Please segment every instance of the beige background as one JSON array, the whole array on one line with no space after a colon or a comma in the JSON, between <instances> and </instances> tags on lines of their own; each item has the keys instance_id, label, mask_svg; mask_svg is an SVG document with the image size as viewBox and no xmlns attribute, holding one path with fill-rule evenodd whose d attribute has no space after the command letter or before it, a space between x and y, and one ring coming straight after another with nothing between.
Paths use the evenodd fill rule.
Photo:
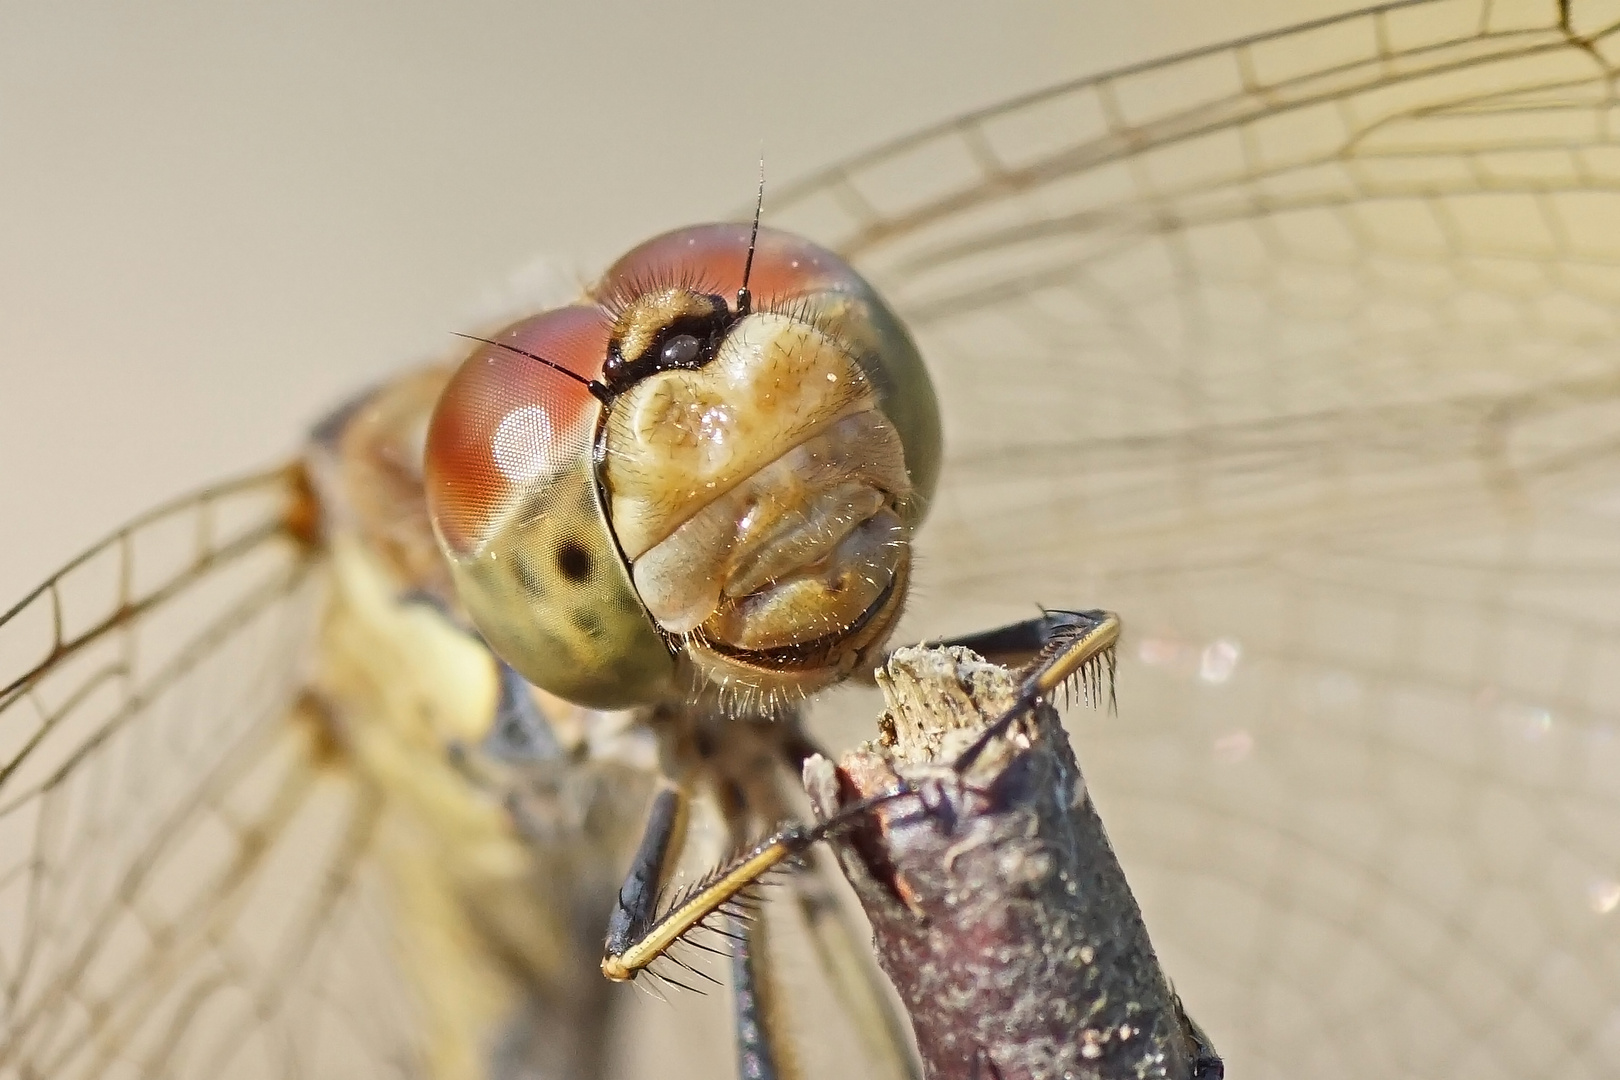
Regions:
<instances>
[{"instance_id":1,"label":"beige background","mask_svg":"<svg viewBox=\"0 0 1620 1080\"><path fill-rule=\"evenodd\" d=\"M291 454L304 427L356 389L439 349L537 258L563 276L586 276L625 246L664 228L731 212L750 200L762 150L770 179L784 181L894 135L1055 81L1350 7L1334 0L1245 0L1241 3L1017 4L837 2L679 6L656 3L411 5L351 2L282 4L265 11L205 4L0 3L0 506L0 604L12 599L86 544L158 499ZM724 1062L724 998L647 1009L652 1037L695 1026ZM634 1074L664 1073L669 1060L646 1048L626 1064Z\"/></svg>"},{"instance_id":2,"label":"beige background","mask_svg":"<svg viewBox=\"0 0 1620 1080\"><path fill-rule=\"evenodd\" d=\"M342 2L267 5L32 3L0 2L0 506L0 597L14 597L75 551L158 498L288 455L306 425L353 390L436 349L520 268L543 256L567 275L587 275L627 245L667 227L730 212L750 199L762 150L770 178L786 180L892 135L1065 78L1344 8L1333 0L1245 0L1241 3L861 4L476 3L455 6Z\"/></svg>"}]
</instances>

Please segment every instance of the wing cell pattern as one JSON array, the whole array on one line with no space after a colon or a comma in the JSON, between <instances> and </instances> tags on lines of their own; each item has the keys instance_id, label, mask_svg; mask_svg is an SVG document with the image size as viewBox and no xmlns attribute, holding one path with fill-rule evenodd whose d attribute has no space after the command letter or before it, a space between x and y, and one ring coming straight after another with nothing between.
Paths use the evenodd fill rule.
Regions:
<instances>
[{"instance_id":1,"label":"wing cell pattern","mask_svg":"<svg viewBox=\"0 0 1620 1080\"><path fill-rule=\"evenodd\" d=\"M959 119L858 157L773 197L775 221L846 250L905 316L937 371L950 455L919 559L914 638L1026 616L1034 603L1112 607L1127 619L1117 718L1077 717L1077 745L1169 971L1238 1076L1606 1077L1620 1054L1620 434L1620 159L1614 95L1620 4L1432 0L1383 7L1087 79ZM322 568L288 528L288 473L216 490L150 515L77 561L0 623L0 1077L413 1075L421 1069L368 847L390 812L354 775L324 764L320 722L298 695Z\"/></svg>"},{"instance_id":2,"label":"wing cell pattern","mask_svg":"<svg viewBox=\"0 0 1620 1080\"><path fill-rule=\"evenodd\" d=\"M318 717L300 717L299 691L321 585L317 553L294 536L303 495L296 470L279 470L206 491L147 514L77 559L0 620L0 858L0 987L4 988L0 1075L19 1078L383 1076L407 1074L406 1001L390 1001L392 953L377 883L364 857L383 810L352 775L321 766Z\"/></svg>"},{"instance_id":3,"label":"wing cell pattern","mask_svg":"<svg viewBox=\"0 0 1620 1080\"><path fill-rule=\"evenodd\" d=\"M961 119L846 163L777 199L778 222L840 244L897 304L938 372L949 459L920 557L914 637L1024 617L1034 603L1112 607L1127 623L1118 719L1076 718L1080 754L1170 972L1238 1076L1607 1076L1620 1052L1620 278L1620 145L1615 134L1620 7L1443 0L1394 5L1089 79Z\"/></svg>"}]
</instances>

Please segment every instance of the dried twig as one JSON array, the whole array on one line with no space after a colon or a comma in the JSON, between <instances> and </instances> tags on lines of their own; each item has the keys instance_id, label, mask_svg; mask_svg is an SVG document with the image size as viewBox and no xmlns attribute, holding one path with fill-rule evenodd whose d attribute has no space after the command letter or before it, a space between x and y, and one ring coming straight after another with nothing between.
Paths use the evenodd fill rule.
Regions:
<instances>
[{"instance_id":1,"label":"dried twig","mask_svg":"<svg viewBox=\"0 0 1620 1080\"><path fill-rule=\"evenodd\" d=\"M1041 1078L1203 1080L1220 1076L1220 1065L1187 1020L1154 955L1142 919L1089 796L1056 711L1044 706L987 749L962 778L945 764L1013 700L1012 674L961 648L902 649L878 678L890 705L880 724L883 738L844 757L838 768L819 756L806 765L805 784L822 819L855 799L895 789L901 779L917 794L883 805L865 825L839 834L832 844L873 925L879 958L909 1009L926 1075L937 1080Z\"/></svg>"}]
</instances>

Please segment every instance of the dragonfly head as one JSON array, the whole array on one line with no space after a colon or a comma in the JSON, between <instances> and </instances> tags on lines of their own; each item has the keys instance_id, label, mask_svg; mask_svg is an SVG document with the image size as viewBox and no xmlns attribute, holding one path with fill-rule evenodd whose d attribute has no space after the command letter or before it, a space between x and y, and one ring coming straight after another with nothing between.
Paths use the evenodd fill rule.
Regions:
<instances>
[{"instance_id":1,"label":"dragonfly head","mask_svg":"<svg viewBox=\"0 0 1620 1080\"><path fill-rule=\"evenodd\" d=\"M640 705L685 691L689 679L766 696L811 692L874 659L900 615L909 582L911 539L933 490L940 457L940 428L935 395L912 340L874 291L838 257L790 234L762 229L741 312L728 299L740 292L749 227L711 224L666 234L638 247L615 264L585 302L527 319L482 342L453 375L431 423L425 471L430 512L468 613L494 649L532 682L563 697L597 707Z\"/></svg>"}]
</instances>

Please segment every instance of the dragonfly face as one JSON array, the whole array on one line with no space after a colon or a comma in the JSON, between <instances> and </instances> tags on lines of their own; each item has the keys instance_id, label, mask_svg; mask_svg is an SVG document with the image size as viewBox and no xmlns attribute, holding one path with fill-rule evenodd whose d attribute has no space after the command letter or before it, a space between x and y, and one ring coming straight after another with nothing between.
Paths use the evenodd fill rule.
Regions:
<instances>
[{"instance_id":1,"label":"dragonfly face","mask_svg":"<svg viewBox=\"0 0 1620 1080\"><path fill-rule=\"evenodd\" d=\"M1620 934L1620 557L1616 551L1620 227L1612 125L1613 17L1593 4L1475 2L1403 4L1075 82L967 116L770 192L767 220L833 249L882 295L928 358L948 437L927 525L914 535L909 639L997 624L1043 603L1103 604L1123 614L1118 718L1076 718L1076 748L1169 971L1237 1076L1606 1076L1616 1055ZM558 1028L552 997L516 994L506 960L543 954L503 903L529 895L528 913L589 909L560 987L596 986L600 911L616 886L588 852L626 852L656 758L638 739L615 743L612 717L542 699L568 753L615 779L595 794L566 790L487 736L504 700L499 666L482 653L444 703L418 731L429 772L379 739L363 772L306 712L308 612L352 557L291 538L280 472L149 519L0 624L0 710L5 1012L0 1064L26 1075L222 1075L219 1063L259 1062L258 1075L421 1075L428 1032L489 1031L526 1009L532 1033ZM437 572L436 598L379 588L404 640L471 643L425 515L398 531L381 483L365 483L379 511L351 548L410 582ZM580 874L577 896L535 869L498 798L516 771L530 822L549 822L547 858ZM350 701L425 700L394 654ZM451 829L421 842L421 822L483 822L484 848ZM483 1035L458 1043L471 1070L492 1060ZM506 891L451 887L505 874ZM463 988L423 1003L417 985ZM410 456L378 474L411 479ZM413 856L387 864L381 837Z\"/></svg>"},{"instance_id":2,"label":"dragonfly face","mask_svg":"<svg viewBox=\"0 0 1620 1080\"><path fill-rule=\"evenodd\" d=\"M790 234L706 225L654 238L617 262L585 303L529 319L486 341L453 376L435 413L426 448L426 497L462 601L492 647L535 684L582 703L618 708L676 698L704 683L755 703L802 696L871 663L902 610L910 569L909 541L937 478L940 433L933 391L916 348L882 300L838 257ZM745 312L727 304L745 288L762 299Z\"/></svg>"}]
</instances>

